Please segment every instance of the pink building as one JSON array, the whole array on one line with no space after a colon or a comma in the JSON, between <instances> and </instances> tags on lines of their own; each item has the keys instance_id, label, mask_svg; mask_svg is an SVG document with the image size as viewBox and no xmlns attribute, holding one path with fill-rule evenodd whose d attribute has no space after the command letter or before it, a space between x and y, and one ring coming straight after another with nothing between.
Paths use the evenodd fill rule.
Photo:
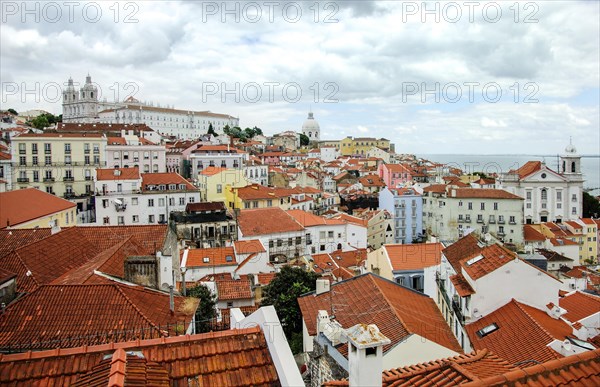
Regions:
<instances>
[{"instance_id":1,"label":"pink building","mask_svg":"<svg viewBox=\"0 0 600 387\"><path fill-rule=\"evenodd\" d=\"M380 164L378 167L378 175L382 178L388 188L397 188L402 186L406 183L412 181L412 177L411 170L405 166L401 164Z\"/></svg>"}]
</instances>

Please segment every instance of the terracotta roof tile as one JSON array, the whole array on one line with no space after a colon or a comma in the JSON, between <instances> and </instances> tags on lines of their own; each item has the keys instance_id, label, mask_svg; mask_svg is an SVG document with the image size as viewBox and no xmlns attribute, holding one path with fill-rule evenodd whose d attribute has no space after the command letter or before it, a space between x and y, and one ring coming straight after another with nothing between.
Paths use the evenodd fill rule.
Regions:
<instances>
[{"instance_id":1,"label":"terracotta roof tile","mask_svg":"<svg viewBox=\"0 0 600 387\"><path fill-rule=\"evenodd\" d=\"M166 240L169 231L167 225L140 225L136 226L108 226L76 227L90 244L97 246L99 250L106 250L118 243L131 236L136 245L140 247L140 255L155 255L157 251L162 250Z\"/></svg>"},{"instance_id":2,"label":"terracotta roof tile","mask_svg":"<svg viewBox=\"0 0 600 387\"><path fill-rule=\"evenodd\" d=\"M422 294L401 286L370 273L332 284L330 291L316 296L314 292L297 298L310 335L315 335L317 314L319 310L326 310L330 315L335 314L336 319L343 327L348 328L359 323L368 324L376 324L382 333L391 340L391 344L384 346L384 353L413 333L460 353L462 350L432 299ZM347 352L347 345L339 350L343 353ZM335 307L335 313L330 309Z\"/></svg>"},{"instance_id":3,"label":"terracotta roof tile","mask_svg":"<svg viewBox=\"0 0 600 387\"><path fill-rule=\"evenodd\" d=\"M154 186L165 185L167 190L170 184L176 184L176 190L180 190L179 185L184 185L186 190L190 190L194 191L198 189L177 173L166 172L164 173L146 173L142 174L142 184L143 190L148 190L148 186Z\"/></svg>"},{"instance_id":4,"label":"terracotta roof tile","mask_svg":"<svg viewBox=\"0 0 600 387\"><path fill-rule=\"evenodd\" d=\"M323 225L342 225L346 223L342 221L337 219L328 219L303 210L288 210L287 213L289 215L294 219L300 224L305 227L309 227Z\"/></svg>"},{"instance_id":5,"label":"terracotta roof tile","mask_svg":"<svg viewBox=\"0 0 600 387\"><path fill-rule=\"evenodd\" d=\"M208 166L208 167L201 171L200 172L199 174L201 175L208 176L212 176L218 174L227 170L227 168L211 166Z\"/></svg>"},{"instance_id":6,"label":"terracotta roof tile","mask_svg":"<svg viewBox=\"0 0 600 387\"><path fill-rule=\"evenodd\" d=\"M265 338L258 326L251 328L196 335L190 335L116 343L111 344L14 355L0 355L0 383L4 385L72 385L76 383L89 386L93 376L98 376L102 381L102 385L111 374L107 363L124 373L126 381L136 382L135 385L162 385L164 378L163 368L167 372L169 385L233 386L253 385L260 386L272 386L280 384ZM136 351L140 351L144 359L135 360ZM124 364L123 355L119 350L129 353ZM144 376L149 383L143 383Z\"/></svg>"},{"instance_id":7,"label":"terracotta roof tile","mask_svg":"<svg viewBox=\"0 0 600 387\"><path fill-rule=\"evenodd\" d=\"M393 270L408 270L421 269L428 267L439 265L441 261L441 256L443 247L441 243L423 243L421 244L392 244L384 245L383 248L386 251L391 263Z\"/></svg>"},{"instance_id":8,"label":"terracotta roof tile","mask_svg":"<svg viewBox=\"0 0 600 387\"><path fill-rule=\"evenodd\" d=\"M4 229L0 230L0 259L14 250L26 245L47 237L51 235L51 228L40 228L38 229L10 229L12 230Z\"/></svg>"},{"instance_id":9,"label":"terracotta roof tile","mask_svg":"<svg viewBox=\"0 0 600 387\"><path fill-rule=\"evenodd\" d=\"M131 168L123 168L101 169L96 169L96 180L99 181L135 180L139 180L140 178L139 168L135 167Z\"/></svg>"},{"instance_id":10,"label":"terracotta roof tile","mask_svg":"<svg viewBox=\"0 0 600 387\"><path fill-rule=\"evenodd\" d=\"M523 226L524 236L525 241L544 241L546 238L543 234L532 226L527 224Z\"/></svg>"},{"instance_id":11,"label":"terracotta roof tile","mask_svg":"<svg viewBox=\"0 0 600 387\"><path fill-rule=\"evenodd\" d=\"M471 258L479 254L481 247L479 246L477 238L472 234L468 234L454 243L445 248L442 252L457 273L461 273L461 268L460 261L466 258Z\"/></svg>"},{"instance_id":12,"label":"terracotta roof tile","mask_svg":"<svg viewBox=\"0 0 600 387\"><path fill-rule=\"evenodd\" d=\"M9 306L0 322L0 347L24 346L33 349L60 348L128 340L142 337L142 329L147 338L164 336L159 327L184 321L187 328L197 307L197 300L176 297L174 315L169 310L169 294L145 289L141 287L113 283L108 285L44 285Z\"/></svg>"},{"instance_id":13,"label":"terracotta roof tile","mask_svg":"<svg viewBox=\"0 0 600 387\"><path fill-rule=\"evenodd\" d=\"M457 292L460 297L465 297L476 293L474 290L465 278L461 274L457 274L449 277L449 278Z\"/></svg>"},{"instance_id":14,"label":"terracotta roof tile","mask_svg":"<svg viewBox=\"0 0 600 387\"><path fill-rule=\"evenodd\" d=\"M476 198L499 199L515 199L522 200L524 199L507 191L499 189L475 188L459 188L455 190L455 195L452 197L461 198Z\"/></svg>"},{"instance_id":15,"label":"terracotta roof tile","mask_svg":"<svg viewBox=\"0 0 600 387\"><path fill-rule=\"evenodd\" d=\"M564 297L559 300L559 306L567 311L566 315L561 316L571 322L575 322L592 315L600 312L600 297L578 291Z\"/></svg>"},{"instance_id":16,"label":"terracotta roof tile","mask_svg":"<svg viewBox=\"0 0 600 387\"><path fill-rule=\"evenodd\" d=\"M516 170L512 170L508 172L511 173L515 173L520 177L518 178L522 179L531 174L540 170L541 170L542 164L540 161L528 161L522 166Z\"/></svg>"},{"instance_id":17,"label":"terracotta roof tile","mask_svg":"<svg viewBox=\"0 0 600 387\"><path fill-rule=\"evenodd\" d=\"M472 261L470 257L465 258L460 261L461 266L472 279L476 280L492 272L508 263L512 260L519 259L515 253L498 244L493 244L482 248L476 256L482 256L482 259L477 259Z\"/></svg>"},{"instance_id":18,"label":"terracotta roof tile","mask_svg":"<svg viewBox=\"0 0 600 387\"><path fill-rule=\"evenodd\" d=\"M236 254L248 254L255 253L266 252L266 250L262 243L259 239L236 241L234 243Z\"/></svg>"},{"instance_id":19,"label":"terracotta roof tile","mask_svg":"<svg viewBox=\"0 0 600 387\"><path fill-rule=\"evenodd\" d=\"M265 286L269 284L275 277L276 273L257 273L256 276L258 280L258 284L262 285L260 286Z\"/></svg>"},{"instance_id":20,"label":"terracotta roof tile","mask_svg":"<svg viewBox=\"0 0 600 387\"><path fill-rule=\"evenodd\" d=\"M562 357L561 355L546 346L556 339L564 340L565 336L571 333L571 328L563 320L555 320L544 312L513 300L490 314L473 323L469 324L465 327L473 347L477 350L487 348L513 364L531 360L542 362ZM476 333L480 330L495 323L499 328L482 337ZM525 367L531 363L523 363L521 367Z\"/></svg>"},{"instance_id":21,"label":"terracotta roof tile","mask_svg":"<svg viewBox=\"0 0 600 387\"><path fill-rule=\"evenodd\" d=\"M189 268L195 267L220 266L236 266L237 264L235 254L233 247L219 247L215 248L195 249L188 249L187 259L185 266ZM180 253L180 258L183 259L185 252L183 249Z\"/></svg>"},{"instance_id":22,"label":"terracotta roof tile","mask_svg":"<svg viewBox=\"0 0 600 387\"><path fill-rule=\"evenodd\" d=\"M249 210L241 210L238 217L238 226L244 237L249 237L274 233L297 232L304 230L304 227L285 211L277 207L271 208Z\"/></svg>"},{"instance_id":23,"label":"terracotta roof tile","mask_svg":"<svg viewBox=\"0 0 600 387\"><path fill-rule=\"evenodd\" d=\"M15 226L45 216L69 209L75 209L76 204L72 202L34 188L28 188L5 192L0 193L0 230L9 226Z\"/></svg>"},{"instance_id":24,"label":"terracotta roof tile","mask_svg":"<svg viewBox=\"0 0 600 387\"><path fill-rule=\"evenodd\" d=\"M251 282L246 276L244 279L234 280L220 280L216 281L218 296L218 300L228 300L249 299L253 298L253 294L251 288Z\"/></svg>"}]
</instances>

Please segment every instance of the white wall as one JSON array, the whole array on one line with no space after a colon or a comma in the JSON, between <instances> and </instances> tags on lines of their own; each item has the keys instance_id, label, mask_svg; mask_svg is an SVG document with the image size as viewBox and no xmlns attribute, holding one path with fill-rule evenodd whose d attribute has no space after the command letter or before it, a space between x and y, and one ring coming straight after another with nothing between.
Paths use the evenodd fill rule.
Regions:
<instances>
[{"instance_id":1,"label":"white wall","mask_svg":"<svg viewBox=\"0 0 600 387\"><path fill-rule=\"evenodd\" d=\"M458 355L459 354L436 343L416 334L413 334L385 353L383 359L383 369L386 370L434 360Z\"/></svg>"}]
</instances>

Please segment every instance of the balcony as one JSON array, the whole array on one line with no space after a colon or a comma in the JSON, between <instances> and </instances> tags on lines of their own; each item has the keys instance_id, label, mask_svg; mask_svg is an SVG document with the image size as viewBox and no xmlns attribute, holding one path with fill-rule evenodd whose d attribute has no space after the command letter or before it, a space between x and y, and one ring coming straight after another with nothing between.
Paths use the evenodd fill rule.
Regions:
<instances>
[{"instance_id":1,"label":"balcony","mask_svg":"<svg viewBox=\"0 0 600 387\"><path fill-rule=\"evenodd\" d=\"M458 218L458 223L464 223L465 219L464 221L464 218Z\"/></svg>"},{"instance_id":2,"label":"balcony","mask_svg":"<svg viewBox=\"0 0 600 387\"><path fill-rule=\"evenodd\" d=\"M512 220L508 222L510 223L508 224L512 225L516 225L516 221Z\"/></svg>"},{"instance_id":3,"label":"balcony","mask_svg":"<svg viewBox=\"0 0 600 387\"><path fill-rule=\"evenodd\" d=\"M76 197L76 194L72 192L68 192L64 193L63 197L66 199L70 199Z\"/></svg>"},{"instance_id":4,"label":"balcony","mask_svg":"<svg viewBox=\"0 0 600 387\"><path fill-rule=\"evenodd\" d=\"M503 219L499 219L498 222L498 224L505 224L505 220Z\"/></svg>"},{"instance_id":5,"label":"balcony","mask_svg":"<svg viewBox=\"0 0 600 387\"><path fill-rule=\"evenodd\" d=\"M471 223L471 219L469 218L465 218L465 221L463 222L467 223Z\"/></svg>"},{"instance_id":6,"label":"balcony","mask_svg":"<svg viewBox=\"0 0 600 387\"><path fill-rule=\"evenodd\" d=\"M460 303L456 299L452 301L452 308L457 319L463 327L465 324L465 317L462 312L462 310L460 306Z\"/></svg>"},{"instance_id":7,"label":"balcony","mask_svg":"<svg viewBox=\"0 0 600 387\"><path fill-rule=\"evenodd\" d=\"M90 176L85 176L85 180L87 181L91 181L92 179L92 177Z\"/></svg>"},{"instance_id":8,"label":"balcony","mask_svg":"<svg viewBox=\"0 0 600 387\"><path fill-rule=\"evenodd\" d=\"M483 224L483 219L482 218L478 218L476 222L480 224Z\"/></svg>"},{"instance_id":9,"label":"balcony","mask_svg":"<svg viewBox=\"0 0 600 387\"><path fill-rule=\"evenodd\" d=\"M72 182L74 181L74 177L63 177L63 181L68 182Z\"/></svg>"},{"instance_id":10,"label":"balcony","mask_svg":"<svg viewBox=\"0 0 600 387\"><path fill-rule=\"evenodd\" d=\"M29 178L17 178L17 182L20 183L25 183L29 182Z\"/></svg>"},{"instance_id":11,"label":"balcony","mask_svg":"<svg viewBox=\"0 0 600 387\"><path fill-rule=\"evenodd\" d=\"M505 232L497 232L497 236L502 238L502 237L506 236Z\"/></svg>"},{"instance_id":12,"label":"balcony","mask_svg":"<svg viewBox=\"0 0 600 387\"><path fill-rule=\"evenodd\" d=\"M126 210L127 206L127 204L119 204L115 203L115 210L118 212L122 212Z\"/></svg>"},{"instance_id":13,"label":"balcony","mask_svg":"<svg viewBox=\"0 0 600 387\"><path fill-rule=\"evenodd\" d=\"M488 223L491 224L495 224L496 222L495 218L490 218Z\"/></svg>"},{"instance_id":14,"label":"balcony","mask_svg":"<svg viewBox=\"0 0 600 387\"><path fill-rule=\"evenodd\" d=\"M55 178L51 177L47 177L43 179L43 182L47 183L51 183L55 181Z\"/></svg>"}]
</instances>

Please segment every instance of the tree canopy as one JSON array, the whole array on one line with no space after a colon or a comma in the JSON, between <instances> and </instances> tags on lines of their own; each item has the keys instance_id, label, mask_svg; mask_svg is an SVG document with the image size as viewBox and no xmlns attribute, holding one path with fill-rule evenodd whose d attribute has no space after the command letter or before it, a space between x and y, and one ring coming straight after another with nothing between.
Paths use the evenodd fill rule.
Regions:
<instances>
[{"instance_id":1,"label":"tree canopy","mask_svg":"<svg viewBox=\"0 0 600 387\"><path fill-rule=\"evenodd\" d=\"M593 217L596 218L600 217L600 202L593 196L587 192L584 191L582 201L583 201L582 216L585 218L589 218Z\"/></svg>"},{"instance_id":2,"label":"tree canopy","mask_svg":"<svg viewBox=\"0 0 600 387\"><path fill-rule=\"evenodd\" d=\"M316 279L319 277L313 272L308 272L298 267L284 266L265 289L263 293L263 300L261 305L273 305L276 310L286 336L294 353L298 353L302 351L302 320L300 308L297 299L302 294L316 290Z\"/></svg>"},{"instance_id":3,"label":"tree canopy","mask_svg":"<svg viewBox=\"0 0 600 387\"><path fill-rule=\"evenodd\" d=\"M300 144L301 146L305 146L309 145L310 141L309 137L302 133L300 133Z\"/></svg>"},{"instance_id":4,"label":"tree canopy","mask_svg":"<svg viewBox=\"0 0 600 387\"><path fill-rule=\"evenodd\" d=\"M197 310L195 314L196 328L196 333L202 333L211 331L212 325L215 321L217 315L216 310L216 297L205 284L199 284L187 290L187 296L194 297L200 299L200 302Z\"/></svg>"},{"instance_id":5,"label":"tree canopy","mask_svg":"<svg viewBox=\"0 0 600 387\"><path fill-rule=\"evenodd\" d=\"M210 123L209 126L207 134L215 136L215 137L219 135L214 131L213 125L212 127L212 123Z\"/></svg>"},{"instance_id":6,"label":"tree canopy","mask_svg":"<svg viewBox=\"0 0 600 387\"><path fill-rule=\"evenodd\" d=\"M17 111L15 109L11 108L10 107L7 111L12 114L14 115L18 115Z\"/></svg>"}]
</instances>

